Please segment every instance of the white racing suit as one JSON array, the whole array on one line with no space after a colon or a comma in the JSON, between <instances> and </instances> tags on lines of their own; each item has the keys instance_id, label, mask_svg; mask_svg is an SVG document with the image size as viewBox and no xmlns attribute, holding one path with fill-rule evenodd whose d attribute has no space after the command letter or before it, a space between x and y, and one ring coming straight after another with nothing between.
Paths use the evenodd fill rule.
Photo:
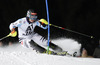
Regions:
<instances>
[{"instance_id":1,"label":"white racing suit","mask_svg":"<svg viewBox=\"0 0 100 65\"><path fill-rule=\"evenodd\" d=\"M12 30L12 28L15 28L18 27L18 37L19 37L19 41L23 47L30 48L34 49L38 51L41 52L41 50L43 51L43 50L46 50L43 47L41 47L41 45L46 47L48 44L47 44L47 40L43 38L45 38L40 35L39 34L34 32L34 30L36 26L38 26L44 29L47 29L47 26L45 26L43 27L43 25L39 22L39 20L35 21L35 22L31 23L29 21L27 17L26 17L19 19L13 23L10 24L10 30ZM49 47L54 50L57 50L58 51L59 48L59 51L62 51L62 49L57 46L58 46L50 42ZM32 41L34 41L35 43L33 43L35 46L31 46L30 41L32 40ZM37 48L35 46L37 46ZM35 43L37 43L35 44ZM36 44L38 44L36 45Z\"/></svg>"},{"instance_id":2,"label":"white racing suit","mask_svg":"<svg viewBox=\"0 0 100 65\"><path fill-rule=\"evenodd\" d=\"M19 43L20 41L22 46L27 48L31 48L31 46L29 42L32 40L36 43L38 44L47 46L47 40L41 38L43 38L43 37L37 33L34 32L35 27L38 26L44 29L47 29L47 26L43 27L40 23L39 20L36 21L32 23L29 22L27 17L26 17L19 19L13 23L10 24L10 29L11 31L13 27L14 28L18 27L18 31Z\"/></svg>"}]
</instances>

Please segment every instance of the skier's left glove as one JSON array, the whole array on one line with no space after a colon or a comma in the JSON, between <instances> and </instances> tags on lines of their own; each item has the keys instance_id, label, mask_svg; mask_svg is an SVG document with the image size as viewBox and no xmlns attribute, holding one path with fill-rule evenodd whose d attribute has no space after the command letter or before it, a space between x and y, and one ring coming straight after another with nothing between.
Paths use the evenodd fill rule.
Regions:
<instances>
[{"instance_id":1,"label":"skier's left glove","mask_svg":"<svg viewBox=\"0 0 100 65\"><path fill-rule=\"evenodd\" d=\"M47 26L47 25L41 22L40 23L43 27Z\"/></svg>"},{"instance_id":2,"label":"skier's left glove","mask_svg":"<svg viewBox=\"0 0 100 65\"><path fill-rule=\"evenodd\" d=\"M11 31L11 34L10 32L8 36L15 37L17 36L17 31L16 33L15 29L14 27Z\"/></svg>"},{"instance_id":3,"label":"skier's left glove","mask_svg":"<svg viewBox=\"0 0 100 65\"><path fill-rule=\"evenodd\" d=\"M43 24L48 25L48 22L44 19L40 19L39 22L41 22Z\"/></svg>"}]
</instances>

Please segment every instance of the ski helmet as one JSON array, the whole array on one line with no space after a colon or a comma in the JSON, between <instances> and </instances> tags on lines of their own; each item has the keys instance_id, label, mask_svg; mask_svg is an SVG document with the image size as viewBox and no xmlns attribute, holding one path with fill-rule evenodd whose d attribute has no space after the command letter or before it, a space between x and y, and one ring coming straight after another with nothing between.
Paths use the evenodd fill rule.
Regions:
<instances>
[{"instance_id":1,"label":"ski helmet","mask_svg":"<svg viewBox=\"0 0 100 65\"><path fill-rule=\"evenodd\" d=\"M30 9L27 11L27 15L26 15L29 19L34 20L38 19L37 18L36 14L37 15L38 14L33 11L35 10Z\"/></svg>"}]
</instances>

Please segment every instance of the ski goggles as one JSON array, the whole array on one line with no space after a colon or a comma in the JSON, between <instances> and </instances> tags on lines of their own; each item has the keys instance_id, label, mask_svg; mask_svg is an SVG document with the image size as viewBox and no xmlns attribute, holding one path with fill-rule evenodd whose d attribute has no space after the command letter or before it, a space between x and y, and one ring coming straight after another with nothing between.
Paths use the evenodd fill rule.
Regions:
<instances>
[{"instance_id":1,"label":"ski goggles","mask_svg":"<svg viewBox=\"0 0 100 65\"><path fill-rule=\"evenodd\" d=\"M37 18L37 15L36 17L37 13L31 13L31 16L30 14L29 19L34 20L38 19Z\"/></svg>"}]
</instances>

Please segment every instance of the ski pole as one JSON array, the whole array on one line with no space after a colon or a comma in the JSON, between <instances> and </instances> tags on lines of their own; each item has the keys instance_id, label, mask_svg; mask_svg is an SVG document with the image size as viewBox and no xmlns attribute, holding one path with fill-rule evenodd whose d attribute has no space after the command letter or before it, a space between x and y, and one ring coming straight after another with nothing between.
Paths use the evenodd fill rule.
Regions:
<instances>
[{"instance_id":1,"label":"ski pole","mask_svg":"<svg viewBox=\"0 0 100 65\"><path fill-rule=\"evenodd\" d=\"M0 41L10 36L13 37L17 36L17 32L15 31L14 33L10 33L6 36L0 39Z\"/></svg>"},{"instance_id":2,"label":"ski pole","mask_svg":"<svg viewBox=\"0 0 100 65\"><path fill-rule=\"evenodd\" d=\"M67 29L63 27L58 26L56 25L50 24L50 25L55 27L58 28L68 31L79 34L90 38L94 38L95 37L91 36L78 32L68 29Z\"/></svg>"},{"instance_id":3,"label":"ski pole","mask_svg":"<svg viewBox=\"0 0 100 65\"><path fill-rule=\"evenodd\" d=\"M68 31L79 34L90 38L94 38L95 37L91 36L78 32L68 29L67 29L63 27L58 26L53 24L49 24L51 26L62 29ZM45 19L40 19L40 23L41 22L45 24L48 25L48 23Z\"/></svg>"},{"instance_id":4,"label":"ski pole","mask_svg":"<svg viewBox=\"0 0 100 65\"><path fill-rule=\"evenodd\" d=\"M0 39L0 41L10 36L8 36L8 35Z\"/></svg>"}]
</instances>

